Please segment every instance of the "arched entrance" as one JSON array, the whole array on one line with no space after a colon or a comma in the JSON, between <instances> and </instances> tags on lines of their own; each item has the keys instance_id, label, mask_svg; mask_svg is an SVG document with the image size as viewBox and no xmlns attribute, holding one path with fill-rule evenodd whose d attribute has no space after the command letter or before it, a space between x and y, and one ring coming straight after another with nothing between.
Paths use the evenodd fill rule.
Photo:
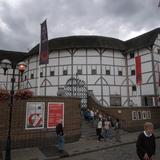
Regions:
<instances>
[{"instance_id":1,"label":"arched entrance","mask_svg":"<svg viewBox=\"0 0 160 160\"><path fill-rule=\"evenodd\" d=\"M64 91L66 96L73 96L81 98L81 108L87 107L87 89L84 81L77 78L70 78L67 82L64 87Z\"/></svg>"}]
</instances>

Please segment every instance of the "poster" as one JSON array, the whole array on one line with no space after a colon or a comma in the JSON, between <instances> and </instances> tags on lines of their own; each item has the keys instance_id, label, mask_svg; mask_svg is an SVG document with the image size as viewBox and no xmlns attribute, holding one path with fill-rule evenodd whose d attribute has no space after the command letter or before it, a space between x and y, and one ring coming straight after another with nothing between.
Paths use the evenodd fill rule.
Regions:
<instances>
[{"instance_id":1,"label":"poster","mask_svg":"<svg viewBox=\"0 0 160 160\"><path fill-rule=\"evenodd\" d=\"M142 111L142 119L145 120L147 119L147 111Z\"/></svg>"},{"instance_id":2,"label":"poster","mask_svg":"<svg viewBox=\"0 0 160 160\"><path fill-rule=\"evenodd\" d=\"M55 128L58 123L61 118L63 122L63 127L64 125L64 103L62 102L48 102L48 108L47 123L47 128Z\"/></svg>"},{"instance_id":3,"label":"poster","mask_svg":"<svg viewBox=\"0 0 160 160\"><path fill-rule=\"evenodd\" d=\"M138 120L142 120L142 112L141 111L137 111L137 118Z\"/></svg>"},{"instance_id":4,"label":"poster","mask_svg":"<svg viewBox=\"0 0 160 160\"><path fill-rule=\"evenodd\" d=\"M137 112L136 111L132 111L132 120L137 120Z\"/></svg>"},{"instance_id":5,"label":"poster","mask_svg":"<svg viewBox=\"0 0 160 160\"><path fill-rule=\"evenodd\" d=\"M151 111L147 111L147 119L151 119Z\"/></svg>"},{"instance_id":6,"label":"poster","mask_svg":"<svg viewBox=\"0 0 160 160\"><path fill-rule=\"evenodd\" d=\"M40 129L44 128L44 120L45 106L45 102L27 102L26 111L26 118L25 129Z\"/></svg>"},{"instance_id":7,"label":"poster","mask_svg":"<svg viewBox=\"0 0 160 160\"><path fill-rule=\"evenodd\" d=\"M151 111L147 111L143 110L144 111L132 111L132 120L144 120L151 119Z\"/></svg>"}]
</instances>

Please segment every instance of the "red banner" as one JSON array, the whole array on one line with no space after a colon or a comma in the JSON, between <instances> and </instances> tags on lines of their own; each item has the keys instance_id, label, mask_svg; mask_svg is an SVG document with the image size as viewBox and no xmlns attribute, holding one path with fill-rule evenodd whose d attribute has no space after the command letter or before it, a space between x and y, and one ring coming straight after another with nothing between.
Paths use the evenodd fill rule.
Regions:
<instances>
[{"instance_id":1,"label":"red banner","mask_svg":"<svg viewBox=\"0 0 160 160\"><path fill-rule=\"evenodd\" d=\"M48 64L48 39L47 26L46 19L41 25L41 35L40 46L39 50L40 48L39 55L39 62L40 66L42 64Z\"/></svg>"},{"instance_id":2,"label":"red banner","mask_svg":"<svg viewBox=\"0 0 160 160\"><path fill-rule=\"evenodd\" d=\"M137 85L141 85L142 81L142 75L141 62L141 56L137 56L136 58L135 56L136 66L136 83Z\"/></svg>"},{"instance_id":3,"label":"red banner","mask_svg":"<svg viewBox=\"0 0 160 160\"><path fill-rule=\"evenodd\" d=\"M58 124L60 119L62 119L63 123L64 123L64 103L58 102L57 103L53 102L49 102L48 104L48 108L47 123L47 128L55 128L57 124ZM64 126L64 124L62 125Z\"/></svg>"}]
</instances>

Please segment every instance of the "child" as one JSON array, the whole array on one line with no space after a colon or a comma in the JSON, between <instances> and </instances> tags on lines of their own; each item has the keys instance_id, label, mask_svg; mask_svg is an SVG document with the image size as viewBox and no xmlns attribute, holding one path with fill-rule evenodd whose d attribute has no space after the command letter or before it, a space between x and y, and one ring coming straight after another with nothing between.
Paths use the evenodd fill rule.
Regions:
<instances>
[{"instance_id":1,"label":"child","mask_svg":"<svg viewBox=\"0 0 160 160\"><path fill-rule=\"evenodd\" d=\"M146 122L144 125L144 131L141 133L140 134L138 137L136 144L137 152L138 156L140 159L141 160L153 160L153 156L155 153L156 144L155 143L155 137L153 133L153 128L154 128L152 123L150 122Z\"/></svg>"}]
</instances>

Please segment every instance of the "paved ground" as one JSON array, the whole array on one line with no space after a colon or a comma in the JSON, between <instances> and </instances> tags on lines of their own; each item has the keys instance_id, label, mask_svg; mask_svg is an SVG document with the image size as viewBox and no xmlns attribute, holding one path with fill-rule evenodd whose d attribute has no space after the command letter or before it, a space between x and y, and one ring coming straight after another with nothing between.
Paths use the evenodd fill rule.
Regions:
<instances>
[{"instance_id":1,"label":"paved ground","mask_svg":"<svg viewBox=\"0 0 160 160\"><path fill-rule=\"evenodd\" d=\"M65 144L65 151L66 151L69 157L64 159L71 160L96 160L94 159L102 160L106 159L111 160L138 160L135 151L135 142L139 133L139 132L128 133L126 132L121 132L121 139L122 143L115 142L114 139L112 141L102 142L97 142L96 136L85 136L81 138L78 142L73 143ZM64 155L62 154L57 153L55 146L50 146L47 148L28 148L22 149L12 150L12 160L49 160L62 159L59 157L67 155L66 154L66 152ZM157 155L156 160L160 160L160 154L158 149L160 148L160 139L157 139ZM155 129L155 134L157 138L160 138L160 129Z\"/></svg>"},{"instance_id":2,"label":"paved ground","mask_svg":"<svg viewBox=\"0 0 160 160\"><path fill-rule=\"evenodd\" d=\"M100 151L90 152L92 153L83 154L71 157L65 158L65 160L107 160L105 159L110 160L139 160L137 156L136 151L135 143L133 144L128 144L116 147L115 147L108 149L104 149ZM159 152L160 146L160 139L157 139L157 152L155 158L155 160L160 160L160 150Z\"/></svg>"}]
</instances>

